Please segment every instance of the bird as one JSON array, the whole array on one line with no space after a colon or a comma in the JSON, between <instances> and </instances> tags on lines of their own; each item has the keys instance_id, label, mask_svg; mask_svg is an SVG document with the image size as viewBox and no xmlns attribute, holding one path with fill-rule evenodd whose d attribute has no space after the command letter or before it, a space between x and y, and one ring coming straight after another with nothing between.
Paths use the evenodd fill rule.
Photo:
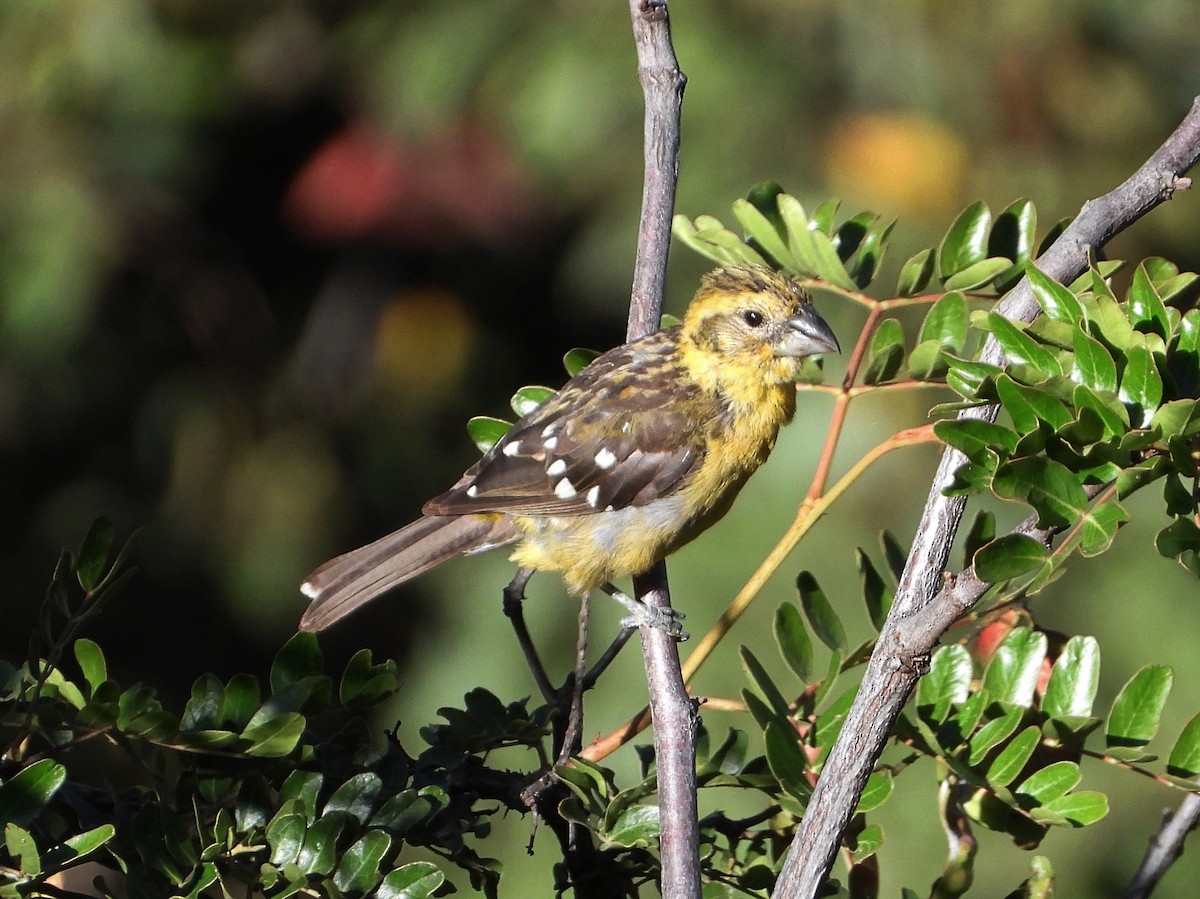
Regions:
<instances>
[{"instance_id":1,"label":"bird","mask_svg":"<svg viewBox=\"0 0 1200 899\"><path fill-rule=\"evenodd\" d=\"M628 609L625 626L652 625L680 634L677 624L612 586L614 580L641 574L722 518L747 480L768 458L781 427L795 416L797 373L804 357L841 351L836 335L813 307L808 291L792 277L761 265L719 267L703 277L681 323L626 343L598 356L545 401L517 421L450 489L426 502L418 520L372 543L332 559L311 572L300 588L311 601L298 624L302 631L319 632L374 598L454 557L511 545L521 588L534 571L558 571L568 591L581 596L602 588Z\"/></svg>"}]
</instances>

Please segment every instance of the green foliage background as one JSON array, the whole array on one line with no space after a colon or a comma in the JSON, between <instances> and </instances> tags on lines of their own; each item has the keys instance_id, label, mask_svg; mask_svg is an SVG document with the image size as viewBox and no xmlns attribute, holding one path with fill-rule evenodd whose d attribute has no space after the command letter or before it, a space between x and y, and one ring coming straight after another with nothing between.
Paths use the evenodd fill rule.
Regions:
<instances>
[{"instance_id":1,"label":"green foliage background","mask_svg":"<svg viewBox=\"0 0 1200 899\"><path fill-rule=\"evenodd\" d=\"M641 104L625 3L546 7L507 0L425 3L47 2L0 8L0 155L0 443L6 658L19 658L59 547L76 546L97 514L112 517L121 532L148 526L136 555L141 574L93 630L121 682L143 681L182 703L199 673L263 672L299 617L298 580L318 561L403 523L475 457L461 424L474 412L501 413L517 385L561 382L560 354L573 345L607 347L621 340L640 190ZM1200 85L1200 43L1187 2L945 4L680 0L671 7L677 51L688 83L678 211L719 214L763 177L778 180L810 208L830 194L899 219L890 265L937 237L962 207L979 198L999 209L1020 195L1034 198L1046 224L1121 180L1171 129ZM506 562L484 556L440 570L322 639L334 671L362 645L400 660L403 689L381 728L399 718L414 730L478 683L509 701L533 689L498 610ZM1164 522L1137 515L1112 554L1072 569L1038 604L1042 623L1097 636L1105 649L1102 696L1148 660L1175 666L1179 684L1195 683L1195 581L1153 552L1152 535ZM813 464L825 402L813 394L722 528L678 555L672 585L691 622L711 621L790 520ZM800 569L816 570L832 600L857 593L853 545L873 545L880 527L910 534L935 458L928 447L888 457L825 520L734 636L749 645L769 639L771 613ZM1126 880L1169 794L1114 771L1114 815L1080 835L1055 832L1045 852L1077 861L1056 871L1064 895L1107 895ZM885 889L933 880L943 863L932 798L910 787L880 814L926 847L885 858ZM1166 256L1185 269L1199 268L1197 200L1186 195L1155 213L1112 247L1114 257ZM588 733L605 732L634 710L642 691L637 654L627 653L589 704ZM888 398L857 408L846 449L856 454L926 413L926 397ZM550 577L532 586L535 631L567 666L575 614ZM979 855L979 884L1009 889L1028 860L998 839ZM680 312L706 262L681 250L673 256L669 309ZM732 645L700 678L701 691L734 696L743 679ZM526 823L515 821L505 864L545 885L544 859L523 857ZM1189 896L1196 868L1185 856L1158 895ZM844 341L862 321L827 297L817 299ZM1193 708L1168 706L1164 730L1178 729Z\"/></svg>"}]
</instances>

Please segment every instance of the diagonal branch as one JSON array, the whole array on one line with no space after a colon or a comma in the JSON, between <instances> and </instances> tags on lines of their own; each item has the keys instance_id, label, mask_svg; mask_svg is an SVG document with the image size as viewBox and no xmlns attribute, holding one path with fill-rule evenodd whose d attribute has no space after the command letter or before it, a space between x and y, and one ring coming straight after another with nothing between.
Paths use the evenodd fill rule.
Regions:
<instances>
[{"instance_id":1,"label":"diagonal branch","mask_svg":"<svg viewBox=\"0 0 1200 899\"><path fill-rule=\"evenodd\" d=\"M851 710L827 760L795 840L788 853L773 895L778 899L808 899L817 895L831 868L842 835L853 814L864 785L884 747L892 727L919 676L919 657L932 650L948 624L949 615L921 616L923 626L911 627L912 619L937 601L949 552L964 510L966 498L943 495L965 457L949 447L942 455L889 617L879 638ZM1183 177L1200 155L1200 97L1184 119L1159 150L1125 182L1103 197L1086 202L1073 222L1036 263L1042 271L1061 282L1069 282L1086 270L1089 251L1104 245L1109 239L1192 182ZM1039 309L1026 278L998 306L996 310L1013 320L1033 320ZM995 420L995 406L966 410L961 417ZM992 363L1003 359L998 347L990 340L981 356Z\"/></svg>"}]
</instances>

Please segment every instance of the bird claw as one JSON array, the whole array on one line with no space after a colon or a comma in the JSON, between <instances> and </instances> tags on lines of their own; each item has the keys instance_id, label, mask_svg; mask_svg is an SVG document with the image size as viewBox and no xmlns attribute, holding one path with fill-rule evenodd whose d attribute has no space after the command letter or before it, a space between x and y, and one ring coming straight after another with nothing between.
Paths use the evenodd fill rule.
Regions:
<instances>
[{"instance_id":1,"label":"bird claw","mask_svg":"<svg viewBox=\"0 0 1200 899\"><path fill-rule=\"evenodd\" d=\"M682 613L670 608L661 608L638 604L642 607L619 620L622 627L634 628L649 627L662 631L680 642L688 640L691 635L680 625L680 620L685 617Z\"/></svg>"}]
</instances>

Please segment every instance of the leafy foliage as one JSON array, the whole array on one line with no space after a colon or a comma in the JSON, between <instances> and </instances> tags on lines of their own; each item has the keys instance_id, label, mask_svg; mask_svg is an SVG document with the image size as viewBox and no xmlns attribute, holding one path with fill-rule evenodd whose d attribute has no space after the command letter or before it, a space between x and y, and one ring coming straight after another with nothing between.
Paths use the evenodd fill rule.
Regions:
<instances>
[{"instance_id":1,"label":"leafy foliage","mask_svg":"<svg viewBox=\"0 0 1200 899\"><path fill-rule=\"evenodd\" d=\"M49 588L33 657L20 667L5 665L0 682L0 720L5 746L0 793L0 820L4 827L0 895L36 894L52 877L86 860L110 871L99 879L104 896L200 896L246 888L274 897L312 890L324 895L430 896L445 883L445 872L430 863L401 861L403 846L422 845L463 869L474 886L492 894L498 877L498 863L477 854L465 838L486 835L494 805L481 807L473 751L536 742L545 734L545 720L531 719L520 702L505 708L480 690L451 725L427 729L428 750L411 757L394 738L376 747L360 714L379 706L398 689L394 662L375 663L365 649L350 660L339 682L326 675L314 636L299 634L279 650L266 689L253 677L239 674L225 683L210 674L199 677L182 712L169 710L143 685L124 688L110 678L100 646L85 638L69 637L108 602L131 571L123 567L124 549L111 562L112 527L99 521L76 558L65 552ZM144 777L121 790L87 776L98 760L111 768L122 757L139 765ZM69 648L77 674L62 655Z\"/></svg>"},{"instance_id":2,"label":"leafy foliage","mask_svg":"<svg viewBox=\"0 0 1200 899\"><path fill-rule=\"evenodd\" d=\"M1052 827L1082 829L1109 814L1108 798L1083 786L1087 759L1103 760L1188 790L1200 772L1200 714L1192 718L1166 750L1155 745L1175 675L1159 664L1135 672L1106 710L1096 710L1101 649L1094 638L1040 630L1028 605L1076 551L1084 558L1106 552L1130 515L1121 502L1134 491L1161 481L1167 523L1155 539L1158 550L1199 574L1200 313L1190 307L1198 279L1157 258L1137 265L1120 294L1112 285L1121 263L1101 261L1071 286L1058 285L1032 267L1037 216L1031 203L1020 199L995 216L980 202L961 212L938 243L903 262L893 297L874 301L860 291L876 279L894 225L866 212L839 221L836 200L808 212L775 184L763 184L733 206L741 237L708 216L674 222L680 241L718 262L768 262L869 310L852 369L836 392L843 403L871 390L934 386L957 395L932 430L964 456L951 490L1024 504L1031 512L1029 527L998 534L994 515L981 511L963 539L964 567L991 589L964 618L961 639L939 647L893 737L893 755L872 773L844 841L850 885L872 882L887 835L870 815L892 798L907 770L928 758L937 774L939 812L952 848L933 893L958 896L973 877L975 825L1003 833L1024 849L1037 847ZM462 871L475 889L495 896L501 867L471 845L489 834L490 816L503 808L552 814L591 840L590 864L615 891L630 895L657 878L660 820L654 753L643 748L640 779L622 787L611 770L580 758L557 766L560 707L505 701L480 687L420 732L428 748L410 756L394 732L379 746L363 719L398 690L395 666L360 652L334 683L313 637L299 634L279 651L265 685L252 676L199 676L182 710L167 709L147 687L113 682L100 646L77 633L132 574L107 522L96 523L77 557L64 552L52 579L27 661L0 666L0 720L6 744L0 775L0 896L36 894L58 874L85 861L101 865L104 895L219 895L246 888L272 897L311 892L323 895L430 896L454 889L429 853ZM765 660L760 646L739 648L746 684L739 699L756 734L732 727L719 742L701 727L697 752L697 784L708 796L738 790L749 813L732 819L721 802L700 821L706 896L767 896L856 692L846 675L866 663L874 642L851 646L838 607L811 571L796 577L797 599L777 606L772 630L779 663ZM854 550L866 619L879 632L889 612L909 550L885 531L876 552ZM1043 315L1032 324L1016 323L982 307L1027 274ZM87 758L136 761L142 775L120 788L87 780ZM501 419L475 418L468 431L485 452L510 426ZM1054 887L1051 863L1037 856L1022 890L1048 896ZM519 389L510 404L519 417L552 393L537 386ZM515 751L528 757L527 772L492 768L490 755ZM896 310L924 309L911 344ZM976 360L987 339L1005 351L1003 366ZM573 349L563 363L573 375L596 354ZM563 867L557 887L571 886Z\"/></svg>"}]
</instances>

